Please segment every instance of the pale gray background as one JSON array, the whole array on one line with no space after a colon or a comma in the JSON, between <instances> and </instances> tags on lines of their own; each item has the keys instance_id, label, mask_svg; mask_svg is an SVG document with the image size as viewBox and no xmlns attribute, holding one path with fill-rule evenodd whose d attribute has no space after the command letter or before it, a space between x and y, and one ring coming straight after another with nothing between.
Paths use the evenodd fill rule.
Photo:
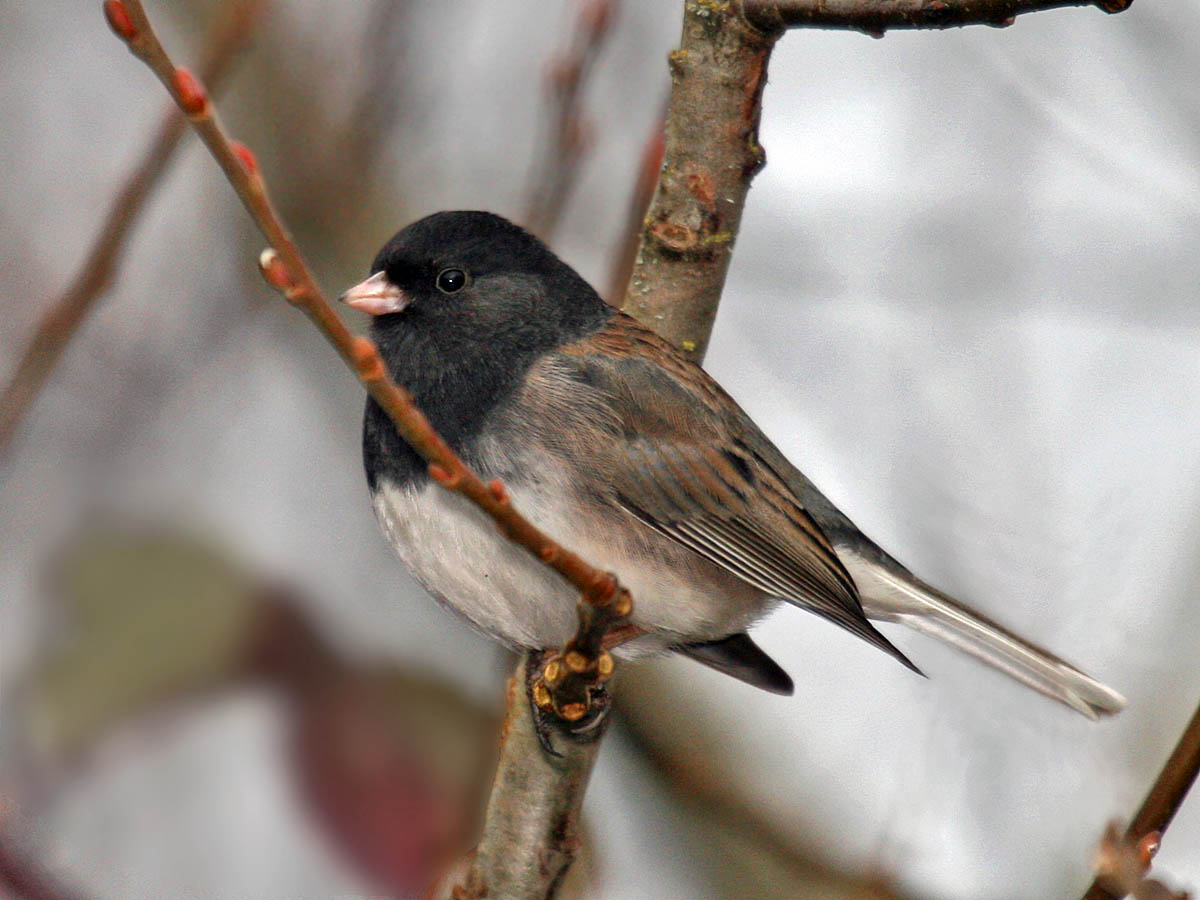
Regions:
<instances>
[{"instance_id":1,"label":"pale gray background","mask_svg":"<svg viewBox=\"0 0 1200 900\"><path fill-rule=\"evenodd\" d=\"M795 698L772 698L678 662L669 667L725 729L750 791L782 826L844 866L893 871L916 894L961 900L1073 896L1081 890L1101 823L1132 810L1200 696L1200 415L1195 414L1200 380L1200 6L1188 0L1141 0L1120 17L1085 8L1027 16L1010 28L888 35L791 32L773 56L761 135L770 160L752 192L707 366L779 444L860 526L923 576L1072 659L1128 695L1130 709L1097 727L919 638L888 631L931 677L925 682L816 618L784 609L755 633L796 677ZM0 674L9 679L26 662L38 621L35 585L49 554L90 515L114 513L192 523L218 534L256 564L307 585L321 616L347 647L431 666L485 698L499 690L489 645L433 606L390 558L368 509L358 461L359 390L307 323L255 281L253 238L211 163L192 141L139 231L117 289L84 329L39 405L0 487ZM212 704L159 739L152 757L99 762L55 805L43 835L49 860L97 897L350 898L363 890L303 824L276 764L279 718L267 697L247 696ZM163 107L160 88L106 31L95 5L61 1L0 5L1 361L6 374L43 306L75 268L115 187ZM571 2L463 3L418 4L408 20L407 115L387 145L378 191L403 191L395 216L376 216L352 247L309 247L332 294L363 272L372 251L406 218L441 208L480 207L520 216L540 109L540 71L568 22ZM604 286L637 158L666 91L665 54L678 38L679 4L627 2L588 93L598 144L557 246L585 275ZM661 797L620 739L608 743L590 796L603 898L705 897L704 868L684 855ZM360 77L368 4L280 3L272 38L306 41L294 77L336 111ZM1158 865L1184 885L1200 886L1200 798L1193 798L1167 837ZM233 129L263 134L288 98L261 94L249 66L230 88ZM181 49L195 26L176 19L166 32ZM263 156L268 178L280 157L303 148L281 144Z\"/></svg>"}]
</instances>

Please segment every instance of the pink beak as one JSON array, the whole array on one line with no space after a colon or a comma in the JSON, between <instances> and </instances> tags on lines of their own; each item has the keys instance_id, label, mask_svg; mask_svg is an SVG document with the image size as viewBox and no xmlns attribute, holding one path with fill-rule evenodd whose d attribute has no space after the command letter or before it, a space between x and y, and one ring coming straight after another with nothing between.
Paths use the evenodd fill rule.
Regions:
<instances>
[{"instance_id":1,"label":"pink beak","mask_svg":"<svg viewBox=\"0 0 1200 900\"><path fill-rule=\"evenodd\" d=\"M385 273L380 271L342 294L339 300L351 307L375 316L401 312L410 304L411 300L404 292L389 281Z\"/></svg>"}]
</instances>

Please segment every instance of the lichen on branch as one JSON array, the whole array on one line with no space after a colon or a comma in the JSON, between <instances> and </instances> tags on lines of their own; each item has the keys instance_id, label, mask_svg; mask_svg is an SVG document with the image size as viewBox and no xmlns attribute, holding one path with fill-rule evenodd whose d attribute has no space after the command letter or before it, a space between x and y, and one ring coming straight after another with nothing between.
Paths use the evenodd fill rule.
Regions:
<instances>
[{"instance_id":1,"label":"lichen on branch","mask_svg":"<svg viewBox=\"0 0 1200 900\"><path fill-rule=\"evenodd\" d=\"M703 358L730 262L751 180L766 160L757 135L769 54L780 32L767 32L748 23L730 3L688 1L685 6L680 46L669 55L672 87L664 134L664 157L654 198L642 224L640 245L622 308L697 360Z\"/></svg>"}]
</instances>

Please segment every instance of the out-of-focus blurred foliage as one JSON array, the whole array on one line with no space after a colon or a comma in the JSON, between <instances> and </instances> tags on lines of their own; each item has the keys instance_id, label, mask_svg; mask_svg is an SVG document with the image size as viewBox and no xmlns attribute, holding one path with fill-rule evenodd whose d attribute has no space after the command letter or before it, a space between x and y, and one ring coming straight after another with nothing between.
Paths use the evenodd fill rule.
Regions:
<instances>
[{"instance_id":1,"label":"out-of-focus blurred foliage","mask_svg":"<svg viewBox=\"0 0 1200 900\"><path fill-rule=\"evenodd\" d=\"M1080 894L1107 818L1132 811L1200 697L1200 513L1200 306L1200 10L1192 0L1141 0L1119 17L1084 8L1022 17L1012 28L866 37L824 32L791 32L774 51L761 136L770 162L753 187L707 366L791 457L872 536L924 576L1124 691L1131 707L1115 721L1094 726L920 638L887 632L931 677L925 681L815 618L784 608L756 633L798 682L796 698L765 696L679 659L622 669L624 727L610 734L586 802L592 853L575 888L590 897L929 897L988 900ZM0 473L0 845L80 898L336 898L409 895L470 840L487 784L508 657L435 606L400 569L372 522L357 454L361 391L306 322L258 281L254 263L260 244L211 162L189 139L136 233L113 290L78 334ZM440 208L479 207L522 218L545 125L546 62L567 40L574 0L328 3L274 2L220 105L232 132L252 145L284 214L331 295L360 278L378 246L406 221ZM160 86L107 32L97 7L60 1L0 6L0 369L7 373L48 301L66 285L123 177L166 107ZM608 282L639 157L669 88L665 58L678 33L677 2L624 3L583 98L596 137L555 247L599 288ZM1200 803L1192 800L1169 831L1157 867L1169 881L1200 884ZM218 0L148 4L180 59L192 58Z\"/></svg>"},{"instance_id":2,"label":"out-of-focus blurred foliage","mask_svg":"<svg viewBox=\"0 0 1200 900\"><path fill-rule=\"evenodd\" d=\"M366 881L397 896L419 896L445 867L468 850L484 800L496 743L497 721L445 684L392 666L351 664L325 643L284 587L264 584L204 541L167 530L106 530L85 535L56 560L52 601L64 632L51 642L17 698L28 721L30 771L16 773L35 787L41 780L60 781L114 737L164 715L181 716L203 697L261 687L269 689L288 717L282 763L312 819ZM125 753L153 745L145 732Z\"/></svg>"},{"instance_id":3,"label":"out-of-focus blurred foliage","mask_svg":"<svg viewBox=\"0 0 1200 900\"><path fill-rule=\"evenodd\" d=\"M83 542L55 560L53 592L61 615L60 634L33 675L30 735L36 753L56 758L73 757L107 728L153 704L225 682L236 668L255 620L256 583L210 547L172 535L149 532L140 539L107 530L87 534Z\"/></svg>"}]
</instances>

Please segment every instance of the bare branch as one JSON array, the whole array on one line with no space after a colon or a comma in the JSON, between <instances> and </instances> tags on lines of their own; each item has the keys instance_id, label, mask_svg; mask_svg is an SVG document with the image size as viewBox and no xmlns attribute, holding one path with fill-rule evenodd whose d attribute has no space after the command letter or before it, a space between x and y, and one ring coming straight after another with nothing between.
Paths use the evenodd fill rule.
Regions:
<instances>
[{"instance_id":1,"label":"bare branch","mask_svg":"<svg viewBox=\"0 0 1200 900\"><path fill-rule=\"evenodd\" d=\"M591 127L581 111L581 95L588 77L608 35L616 12L616 0L583 0L575 21L571 45L564 53L551 59L546 76L546 86L550 116L546 136L533 175L534 181L525 218L525 226L544 240L550 241L561 219L562 212L578 179L579 169L592 141Z\"/></svg>"},{"instance_id":2,"label":"bare branch","mask_svg":"<svg viewBox=\"0 0 1200 900\"><path fill-rule=\"evenodd\" d=\"M116 197L94 243L72 283L43 316L0 400L0 458L8 453L22 421L87 314L112 285L120 257L150 195L160 181L186 127L182 114L171 104L151 144ZM199 70L215 92L222 86L237 55L246 44L261 13L266 0L246 0L232 5L214 26L206 42Z\"/></svg>"},{"instance_id":3,"label":"bare branch","mask_svg":"<svg viewBox=\"0 0 1200 900\"><path fill-rule=\"evenodd\" d=\"M766 32L750 24L729 4L690 2L685 4L681 45L668 56L673 80L665 130L663 163L652 205L642 223L640 244L632 277L624 295L623 309L698 360L704 357L752 177L765 163L757 134L768 57L779 32Z\"/></svg>"},{"instance_id":4,"label":"bare branch","mask_svg":"<svg viewBox=\"0 0 1200 900\"><path fill-rule=\"evenodd\" d=\"M562 754L556 758L542 752L525 687L536 678L536 666L525 656L509 682L507 715L502 734L502 750L490 797L482 837L461 885L453 872L428 893L429 900L478 900L488 897L552 899L580 848L579 814L588 779L597 756L606 721L600 720L595 729L582 738L564 742Z\"/></svg>"},{"instance_id":5,"label":"bare branch","mask_svg":"<svg viewBox=\"0 0 1200 900\"><path fill-rule=\"evenodd\" d=\"M887 29L938 29L978 24L1004 27L1012 24L1016 16L1026 13L1066 7L1095 6L1109 13L1122 12L1131 5L1132 0L742 0L743 14L749 22L768 32L797 27L809 27L858 30L880 38Z\"/></svg>"},{"instance_id":6,"label":"bare branch","mask_svg":"<svg viewBox=\"0 0 1200 900\"><path fill-rule=\"evenodd\" d=\"M1198 707L1136 814L1126 830L1123 839L1126 845L1146 848L1147 864L1157 850L1163 835L1179 809L1200 772L1200 707ZM1084 900L1119 900L1122 894L1112 892L1105 878L1098 876L1084 896Z\"/></svg>"}]
</instances>

